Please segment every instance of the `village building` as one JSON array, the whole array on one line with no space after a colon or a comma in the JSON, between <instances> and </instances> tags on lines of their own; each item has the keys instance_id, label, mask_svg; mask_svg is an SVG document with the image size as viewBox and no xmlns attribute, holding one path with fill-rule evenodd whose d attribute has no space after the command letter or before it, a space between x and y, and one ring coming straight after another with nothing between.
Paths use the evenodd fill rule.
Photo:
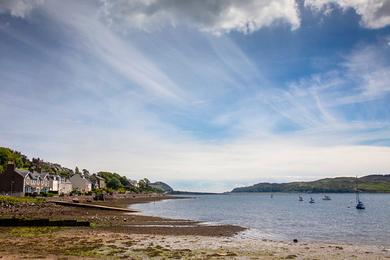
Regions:
<instances>
[{"instance_id":1,"label":"village building","mask_svg":"<svg viewBox=\"0 0 390 260\"><path fill-rule=\"evenodd\" d=\"M90 179L92 186L93 189L105 189L106 187L105 179L100 176L99 176L95 173L91 175L89 179Z\"/></svg>"},{"instance_id":2,"label":"village building","mask_svg":"<svg viewBox=\"0 0 390 260\"><path fill-rule=\"evenodd\" d=\"M58 190L58 194L69 194L71 193L73 189L73 185L69 179L65 179L65 178L61 181L60 181Z\"/></svg>"},{"instance_id":3,"label":"village building","mask_svg":"<svg viewBox=\"0 0 390 260\"><path fill-rule=\"evenodd\" d=\"M49 184L50 184L49 175L50 174L46 173L35 172L30 172L30 174L31 178L26 178L26 192L24 193L33 194L46 193L48 192L50 188Z\"/></svg>"},{"instance_id":4,"label":"village building","mask_svg":"<svg viewBox=\"0 0 390 260\"><path fill-rule=\"evenodd\" d=\"M26 189L26 179L31 179L30 173L29 171L16 169L14 164L12 163L8 163L6 168L2 174L0 174L0 192L1 194L5 194L17 196L24 196Z\"/></svg>"},{"instance_id":5,"label":"village building","mask_svg":"<svg viewBox=\"0 0 390 260\"><path fill-rule=\"evenodd\" d=\"M27 170L16 169L14 163L8 163L6 168L4 172L0 176L0 193L5 194L16 196L22 196L27 195L38 194L42 192L48 192L50 187L49 184L49 174L47 173L31 172Z\"/></svg>"},{"instance_id":6,"label":"village building","mask_svg":"<svg viewBox=\"0 0 390 260\"><path fill-rule=\"evenodd\" d=\"M91 181L89 181L85 175L81 173L77 173L70 177L70 182L72 183L74 191L75 190L77 190L81 192L88 192L92 191L92 185Z\"/></svg>"},{"instance_id":7,"label":"village building","mask_svg":"<svg viewBox=\"0 0 390 260\"><path fill-rule=\"evenodd\" d=\"M53 175L49 177L49 183L50 191L60 194L68 194L72 192L73 188L73 186L69 179L67 178L62 177L58 175Z\"/></svg>"}]
</instances>

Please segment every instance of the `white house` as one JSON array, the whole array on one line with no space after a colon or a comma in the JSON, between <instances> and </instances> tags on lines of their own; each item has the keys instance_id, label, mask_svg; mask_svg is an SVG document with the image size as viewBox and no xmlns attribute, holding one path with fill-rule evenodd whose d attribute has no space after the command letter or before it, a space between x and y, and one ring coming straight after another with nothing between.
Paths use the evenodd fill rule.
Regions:
<instances>
[{"instance_id":1,"label":"white house","mask_svg":"<svg viewBox=\"0 0 390 260\"><path fill-rule=\"evenodd\" d=\"M73 189L77 190L81 192L90 192L92 189L92 185L90 181L82 174L74 174L74 175L70 177L70 182L72 183Z\"/></svg>"},{"instance_id":2,"label":"white house","mask_svg":"<svg viewBox=\"0 0 390 260\"><path fill-rule=\"evenodd\" d=\"M68 179L63 178L59 183L58 190L58 194L68 194L72 192L73 188L73 186L70 180Z\"/></svg>"},{"instance_id":3,"label":"white house","mask_svg":"<svg viewBox=\"0 0 390 260\"><path fill-rule=\"evenodd\" d=\"M58 192L58 187L60 180L59 181L60 177L60 176L55 175L54 177L53 175L49 177L49 190L51 191Z\"/></svg>"},{"instance_id":4,"label":"white house","mask_svg":"<svg viewBox=\"0 0 390 260\"><path fill-rule=\"evenodd\" d=\"M50 176L50 191L58 192L58 194L68 194L73 190L73 186L69 179L56 175L57 176Z\"/></svg>"}]
</instances>

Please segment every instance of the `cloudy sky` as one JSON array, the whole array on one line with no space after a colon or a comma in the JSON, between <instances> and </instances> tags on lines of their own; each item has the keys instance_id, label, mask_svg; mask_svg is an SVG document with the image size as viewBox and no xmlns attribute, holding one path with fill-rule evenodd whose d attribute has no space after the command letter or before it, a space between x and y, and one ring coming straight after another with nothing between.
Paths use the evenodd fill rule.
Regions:
<instances>
[{"instance_id":1,"label":"cloudy sky","mask_svg":"<svg viewBox=\"0 0 390 260\"><path fill-rule=\"evenodd\" d=\"M164 180L178 190L225 191L234 187L264 181L311 180L324 177L361 175L390 172L390 0L98 0L69 1L53 0L0 0L0 145L22 151L30 157L39 157L72 168L76 166L94 171L108 170L136 179L146 176L153 180Z\"/></svg>"}]
</instances>

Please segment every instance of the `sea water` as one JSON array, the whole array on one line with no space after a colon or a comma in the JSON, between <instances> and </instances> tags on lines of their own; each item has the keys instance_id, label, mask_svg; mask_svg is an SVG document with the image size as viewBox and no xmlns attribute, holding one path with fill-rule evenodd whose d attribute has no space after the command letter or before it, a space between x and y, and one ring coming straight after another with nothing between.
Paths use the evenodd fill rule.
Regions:
<instances>
[{"instance_id":1,"label":"sea water","mask_svg":"<svg viewBox=\"0 0 390 260\"><path fill-rule=\"evenodd\" d=\"M217 195L199 195L186 199L179 199L165 200L152 203L131 205L131 208L139 210L144 214L165 217L195 220L207 223L232 224L250 228L245 234L262 238L268 238L282 240L289 240L296 239L306 241L344 242L348 243L390 245L390 194L361 194L361 199L366 206L366 210L356 210L355 194L329 194L332 200L328 201L322 200L323 194L274 193L272 199L269 193L230 193ZM310 196L316 201L313 205L309 203ZM302 202L298 200L299 194L304 198Z\"/></svg>"}]
</instances>

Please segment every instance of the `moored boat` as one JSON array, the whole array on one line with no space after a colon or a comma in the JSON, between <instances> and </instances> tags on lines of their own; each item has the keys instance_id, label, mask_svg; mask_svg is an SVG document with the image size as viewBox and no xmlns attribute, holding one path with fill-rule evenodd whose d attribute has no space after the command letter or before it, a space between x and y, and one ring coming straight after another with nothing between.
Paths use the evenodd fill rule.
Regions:
<instances>
[{"instance_id":1,"label":"moored boat","mask_svg":"<svg viewBox=\"0 0 390 260\"><path fill-rule=\"evenodd\" d=\"M360 201L358 186L358 178L356 175L356 200L357 206L356 204L356 209L362 210L365 209L365 206L361 200Z\"/></svg>"}]
</instances>

